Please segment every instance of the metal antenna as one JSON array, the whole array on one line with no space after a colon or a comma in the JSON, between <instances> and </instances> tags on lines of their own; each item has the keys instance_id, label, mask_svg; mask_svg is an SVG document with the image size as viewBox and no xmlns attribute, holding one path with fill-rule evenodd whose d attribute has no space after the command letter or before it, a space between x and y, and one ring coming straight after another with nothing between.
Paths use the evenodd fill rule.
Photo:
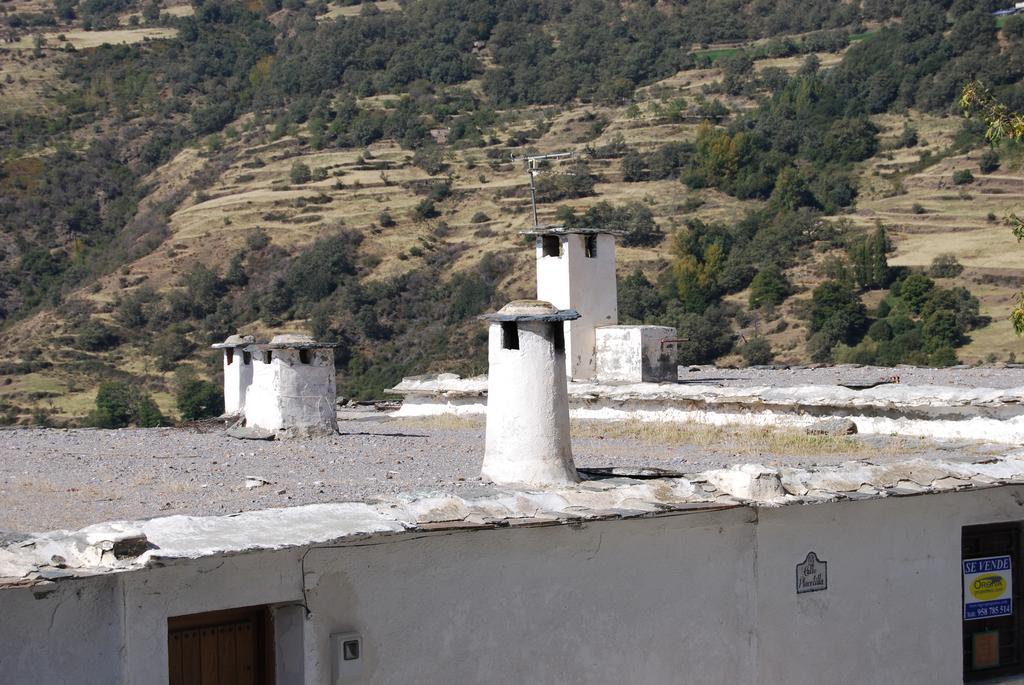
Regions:
<instances>
[{"instance_id":1,"label":"metal antenna","mask_svg":"<svg viewBox=\"0 0 1024 685\"><path fill-rule=\"evenodd\" d=\"M533 229L539 227L537 208L535 177L540 173L538 166L538 162L548 160L574 158L576 153L574 152L562 152L524 157L517 158L526 160L530 181L531 204ZM514 161L518 161L513 154L510 158Z\"/></svg>"}]
</instances>

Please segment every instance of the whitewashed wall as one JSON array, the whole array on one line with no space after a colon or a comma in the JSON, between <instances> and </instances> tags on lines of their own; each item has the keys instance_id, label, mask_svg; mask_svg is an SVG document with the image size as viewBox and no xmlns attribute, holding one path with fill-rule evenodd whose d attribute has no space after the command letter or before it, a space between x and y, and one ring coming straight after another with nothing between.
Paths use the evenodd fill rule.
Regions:
<instances>
[{"instance_id":1,"label":"whitewashed wall","mask_svg":"<svg viewBox=\"0 0 1024 685\"><path fill-rule=\"evenodd\" d=\"M59 593L37 600L27 588L0 591L0 674L4 683L166 683L166 617L260 603L289 603L287 619L279 621L279 643L297 642L300 625L306 655L282 654L280 683L329 684L329 635L354 631L364 637L365 683L697 683L816 684L833 682L930 684L961 683L960 532L963 525L1024 519L1024 487L851 503L729 511L556 527L381 538L345 547L247 554L185 563L125 575L61 584ZM829 563L827 591L796 595L795 566L810 550ZM309 621L297 619L305 567ZM130 677L120 680L119 659Z\"/></svg>"}]
</instances>

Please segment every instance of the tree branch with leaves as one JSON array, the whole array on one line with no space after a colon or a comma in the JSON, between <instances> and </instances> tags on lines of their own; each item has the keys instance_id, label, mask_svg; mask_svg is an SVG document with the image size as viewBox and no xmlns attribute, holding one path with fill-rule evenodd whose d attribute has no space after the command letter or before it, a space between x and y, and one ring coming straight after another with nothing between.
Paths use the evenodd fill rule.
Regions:
<instances>
[{"instance_id":1,"label":"tree branch with leaves","mask_svg":"<svg viewBox=\"0 0 1024 685\"><path fill-rule=\"evenodd\" d=\"M987 125L986 138L992 146L997 145L1005 140L1020 141L1024 140L1024 114L1012 110L993 96L990 90L978 81L972 81L964 87L960 100L960 105L966 117L980 116ZM1024 292L1018 294L1016 305L1011 313L1010 319L1018 335L1024 335ZM1019 242L1024 240L1024 219L1012 212L1004 218Z\"/></svg>"}]
</instances>

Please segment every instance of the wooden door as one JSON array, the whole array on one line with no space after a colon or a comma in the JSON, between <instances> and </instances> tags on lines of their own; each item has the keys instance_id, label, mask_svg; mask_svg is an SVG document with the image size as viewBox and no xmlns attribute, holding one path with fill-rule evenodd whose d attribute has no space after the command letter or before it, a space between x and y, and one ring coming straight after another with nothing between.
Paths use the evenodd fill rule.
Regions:
<instances>
[{"instance_id":1,"label":"wooden door","mask_svg":"<svg viewBox=\"0 0 1024 685\"><path fill-rule=\"evenodd\" d=\"M273 685L273 645L269 610L265 607L245 608L175 617L168 619L169 685Z\"/></svg>"}]
</instances>

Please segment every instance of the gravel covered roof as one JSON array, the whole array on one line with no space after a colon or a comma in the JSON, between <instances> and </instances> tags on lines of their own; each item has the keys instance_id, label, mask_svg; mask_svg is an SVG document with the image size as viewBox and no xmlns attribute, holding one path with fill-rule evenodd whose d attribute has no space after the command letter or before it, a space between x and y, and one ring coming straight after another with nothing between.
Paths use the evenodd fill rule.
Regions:
<instances>
[{"instance_id":1,"label":"gravel covered roof","mask_svg":"<svg viewBox=\"0 0 1024 685\"><path fill-rule=\"evenodd\" d=\"M341 410L339 435L284 441L241 440L225 436L223 427L102 430L96 429L16 429L3 431L0 463L0 530L21 532L76 528L102 521L172 515L215 515L305 504L369 500L406 493L462 493L494 490L478 478L485 443L483 418L394 419L372 410ZM977 459L1007 452L1007 446L865 435L804 444L762 438L765 429L696 427L692 433L657 425L625 427L599 422L575 422L573 448L578 468L658 468L680 473L693 473L751 462L789 469L849 462L883 464L915 457L929 459Z\"/></svg>"}]
</instances>

